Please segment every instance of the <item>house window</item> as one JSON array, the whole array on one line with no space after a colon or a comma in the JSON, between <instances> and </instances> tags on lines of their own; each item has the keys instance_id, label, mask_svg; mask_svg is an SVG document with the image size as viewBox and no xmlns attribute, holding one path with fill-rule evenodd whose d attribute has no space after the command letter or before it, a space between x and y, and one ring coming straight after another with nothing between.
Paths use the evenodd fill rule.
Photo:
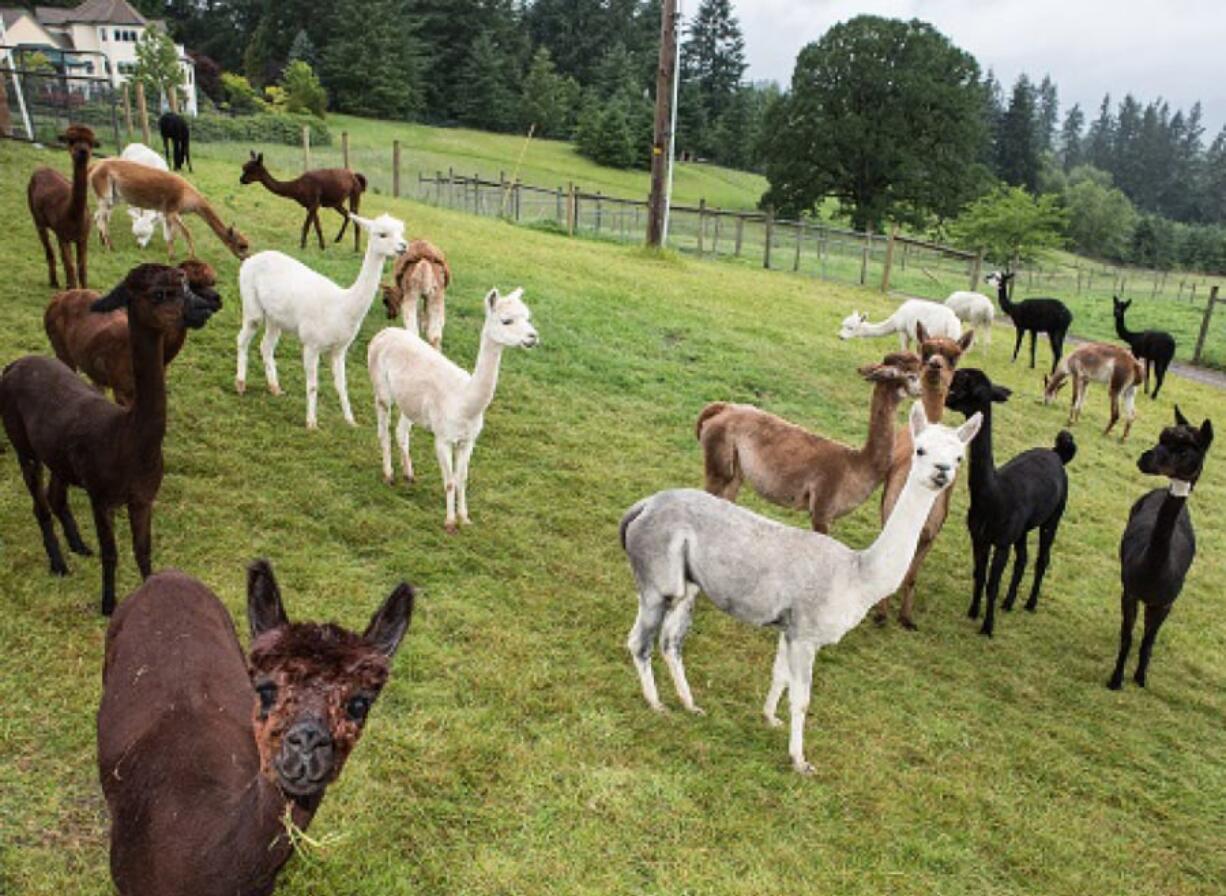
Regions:
<instances>
[{"instance_id":1,"label":"house window","mask_svg":"<svg viewBox=\"0 0 1226 896\"><path fill-rule=\"evenodd\" d=\"M100 40L100 42L107 42L107 33L105 28L100 28L98 29Z\"/></svg>"},{"instance_id":2,"label":"house window","mask_svg":"<svg viewBox=\"0 0 1226 896\"><path fill-rule=\"evenodd\" d=\"M122 41L122 32L118 29L114 29L113 36L115 41Z\"/></svg>"}]
</instances>

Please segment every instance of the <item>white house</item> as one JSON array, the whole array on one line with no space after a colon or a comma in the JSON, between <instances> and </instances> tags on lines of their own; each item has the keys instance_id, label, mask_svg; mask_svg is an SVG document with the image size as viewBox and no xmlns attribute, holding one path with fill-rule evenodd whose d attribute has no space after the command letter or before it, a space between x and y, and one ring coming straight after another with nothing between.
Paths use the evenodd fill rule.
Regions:
<instances>
[{"instance_id":1,"label":"white house","mask_svg":"<svg viewBox=\"0 0 1226 896\"><path fill-rule=\"evenodd\" d=\"M136 62L136 43L147 28L165 29L164 22L147 19L125 0L87 0L74 8L36 7L32 13L26 8L0 8L0 46L15 49L42 50L60 68L71 74L105 77L116 87L124 83L134 70ZM184 76L184 91L187 97L185 113L197 115L197 103L194 66L181 45L175 44Z\"/></svg>"}]
</instances>

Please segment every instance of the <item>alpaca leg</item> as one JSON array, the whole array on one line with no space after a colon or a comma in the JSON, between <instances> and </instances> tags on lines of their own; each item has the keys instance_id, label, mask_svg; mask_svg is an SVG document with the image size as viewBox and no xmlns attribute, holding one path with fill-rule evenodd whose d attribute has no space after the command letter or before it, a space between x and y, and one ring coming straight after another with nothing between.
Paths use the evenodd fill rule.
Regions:
<instances>
[{"instance_id":1,"label":"alpaca leg","mask_svg":"<svg viewBox=\"0 0 1226 896\"><path fill-rule=\"evenodd\" d=\"M788 691L791 721L789 752L795 771L808 776L815 768L805 759L803 745L804 728L807 711L810 701L813 667L816 654L816 646L809 642L789 638L788 649L788 661L790 676Z\"/></svg>"},{"instance_id":2,"label":"alpaca leg","mask_svg":"<svg viewBox=\"0 0 1226 896\"><path fill-rule=\"evenodd\" d=\"M1127 388L1123 394L1124 430L1121 438L1121 442L1125 441L1129 436L1131 428L1136 416L1135 404L1136 394L1136 386L1134 385Z\"/></svg>"},{"instance_id":3,"label":"alpaca leg","mask_svg":"<svg viewBox=\"0 0 1226 896\"><path fill-rule=\"evenodd\" d=\"M246 385L248 358L250 344L259 328L260 322L258 318L248 318L243 320L236 340L237 349L235 387L238 394L244 394Z\"/></svg>"},{"instance_id":4,"label":"alpaca leg","mask_svg":"<svg viewBox=\"0 0 1226 896\"><path fill-rule=\"evenodd\" d=\"M188 245L189 257L196 258L197 254L192 234L180 217L174 214L174 223L183 235Z\"/></svg>"},{"instance_id":5,"label":"alpaca leg","mask_svg":"<svg viewBox=\"0 0 1226 896\"><path fill-rule=\"evenodd\" d=\"M470 439L456 444L456 472L457 494L457 510L460 523L466 525L470 523L467 507L467 498L466 493L470 459L475 447L475 441Z\"/></svg>"},{"instance_id":6,"label":"alpaca leg","mask_svg":"<svg viewBox=\"0 0 1226 896\"><path fill-rule=\"evenodd\" d=\"M311 211L311 216L314 223L314 228L318 239L319 245L321 250L325 249L325 242L322 233L319 211L319 207L317 204Z\"/></svg>"},{"instance_id":7,"label":"alpaca leg","mask_svg":"<svg viewBox=\"0 0 1226 896\"><path fill-rule=\"evenodd\" d=\"M1013 352L1012 361L1016 362L1017 358L1025 333L1025 331L1018 326L1016 330L1015 348Z\"/></svg>"},{"instance_id":8,"label":"alpaca leg","mask_svg":"<svg viewBox=\"0 0 1226 896\"><path fill-rule=\"evenodd\" d=\"M900 590L901 597L900 602L899 621L904 629L915 631L918 627L913 620L913 611L915 591L919 572L923 565L924 561L934 542L934 538L925 531L921 535L916 552Z\"/></svg>"},{"instance_id":9,"label":"alpaca leg","mask_svg":"<svg viewBox=\"0 0 1226 896\"><path fill-rule=\"evenodd\" d=\"M1118 690L1122 687L1122 683L1125 666L1132 642L1132 633L1136 620L1138 605L1137 600L1126 593L1121 593L1121 616L1120 645L1115 667L1107 686L1110 690Z\"/></svg>"},{"instance_id":10,"label":"alpaca leg","mask_svg":"<svg viewBox=\"0 0 1226 896\"><path fill-rule=\"evenodd\" d=\"M1165 375L1170 361L1161 361L1156 364L1155 373L1155 386L1151 397L1156 400L1164 382Z\"/></svg>"},{"instance_id":11,"label":"alpaca leg","mask_svg":"<svg viewBox=\"0 0 1226 896\"><path fill-rule=\"evenodd\" d=\"M1036 354L1037 332L1036 330L1031 330L1029 342L1030 346L1030 368L1034 369L1036 365Z\"/></svg>"},{"instance_id":12,"label":"alpaca leg","mask_svg":"<svg viewBox=\"0 0 1226 896\"><path fill-rule=\"evenodd\" d=\"M307 406L306 426L310 430L318 429L317 413L319 350L308 344L303 346L303 361L306 384Z\"/></svg>"},{"instance_id":13,"label":"alpaca leg","mask_svg":"<svg viewBox=\"0 0 1226 896\"><path fill-rule=\"evenodd\" d=\"M905 352L909 350L910 342L910 336L906 328L904 327L898 331L900 346L900 351Z\"/></svg>"},{"instance_id":14,"label":"alpaca leg","mask_svg":"<svg viewBox=\"0 0 1226 896\"><path fill-rule=\"evenodd\" d=\"M662 595L649 588L644 588L639 595L639 608L635 623L630 631L627 641L627 646L639 676L643 695L650 708L661 713L666 709L659 699L651 663L652 649L665 614L666 602Z\"/></svg>"},{"instance_id":15,"label":"alpaca leg","mask_svg":"<svg viewBox=\"0 0 1226 896\"><path fill-rule=\"evenodd\" d=\"M73 264L71 255L70 244L67 240L62 239L58 239L59 248L64 269L68 289L74 289L79 288L79 283L76 269Z\"/></svg>"},{"instance_id":16,"label":"alpaca leg","mask_svg":"<svg viewBox=\"0 0 1226 896\"><path fill-rule=\"evenodd\" d=\"M350 223L348 214L342 204L330 207L341 215L342 219L342 223L341 228L336 237L333 243L338 243L343 237L346 229Z\"/></svg>"},{"instance_id":17,"label":"alpaca leg","mask_svg":"<svg viewBox=\"0 0 1226 896\"><path fill-rule=\"evenodd\" d=\"M445 322L445 303L444 294L442 288L436 288L426 299L426 338L430 345L437 350L440 348Z\"/></svg>"},{"instance_id":18,"label":"alpaca leg","mask_svg":"<svg viewBox=\"0 0 1226 896\"><path fill-rule=\"evenodd\" d=\"M68 569L63 557L52 520L52 510L42 484L42 463L35 457L29 456L21 459L21 467L23 478L33 500L34 513L42 535L45 550L48 556L51 573L58 576L68 575Z\"/></svg>"},{"instance_id":19,"label":"alpaca leg","mask_svg":"<svg viewBox=\"0 0 1226 896\"><path fill-rule=\"evenodd\" d=\"M402 467L406 482L411 483L415 481L413 466L410 451L410 441L412 422L402 411L399 418L396 435L399 448L401 453Z\"/></svg>"},{"instance_id":20,"label":"alpaca leg","mask_svg":"<svg viewBox=\"0 0 1226 896\"><path fill-rule=\"evenodd\" d=\"M113 245L109 237L109 223L114 205L114 200L107 197L99 197L98 204L94 219L99 235L100 242L109 250L114 250Z\"/></svg>"},{"instance_id":21,"label":"alpaca leg","mask_svg":"<svg viewBox=\"0 0 1226 896\"><path fill-rule=\"evenodd\" d=\"M1170 611L1172 604L1168 604L1160 606L1145 604L1144 632L1139 653L1138 665L1133 678L1135 684L1145 688L1147 679L1147 671L1155 639L1158 632Z\"/></svg>"},{"instance_id":22,"label":"alpaca leg","mask_svg":"<svg viewBox=\"0 0 1226 896\"><path fill-rule=\"evenodd\" d=\"M1144 392L1149 395L1150 393L1151 358L1144 358Z\"/></svg>"},{"instance_id":23,"label":"alpaca leg","mask_svg":"<svg viewBox=\"0 0 1226 896\"><path fill-rule=\"evenodd\" d=\"M1053 333L1049 334L1049 341L1051 346L1053 358L1050 372L1054 374L1059 361L1063 353L1063 349L1064 333Z\"/></svg>"},{"instance_id":24,"label":"alpaca leg","mask_svg":"<svg viewBox=\"0 0 1226 896\"><path fill-rule=\"evenodd\" d=\"M1110 403L1110 412L1108 425L1104 431L1103 436L1108 435L1120 417L1120 402L1118 393L1112 393L1109 395Z\"/></svg>"},{"instance_id":25,"label":"alpaca leg","mask_svg":"<svg viewBox=\"0 0 1226 896\"><path fill-rule=\"evenodd\" d=\"M40 240L43 246L49 274L49 285L53 288L58 289L59 287L56 264L55 254L51 246L48 231L45 227L39 226L37 229Z\"/></svg>"},{"instance_id":26,"label":"alpaca leg","mask_svg":"<svg viewBox=\"0 0 1226 896\"><path fill-rule=\"evenodd\" d=\"M306 240L309 233L312 215L310 209L308 208L302 227L300 239L300 249L305 249Z\"/></svg>"},{"instance_id":27,"label":"alpaca leg","mask_svg":"<svg viewBox=\"0 0 1226 896\"><path fill-rule=\"evenodd\" d=\"M391 406L376 392L375 402L377 435L381 449L383 478L386 484L394 485L394 472L392 463L390 441L390 426Z\"/></svg>"},{"instance_id":28,"label":"alpaca leg","mask_svg":"<svg viewBox=\"0 0 1226 896\"><path fill-rule=\"evenodd\" d=\"M436 436L435 443L435 449L437 458L443 478L446 500L445 530L453 535L458 529L456 518L456 485L453 461L452 443Z\"/></svg>"},{"instance_id":29,"label":"alpaca leg","mask_svg":"<svg viewBox=\"0 0 1226 896\"><path fill-rule=\"evenodd\" d=\"M128 505L128 514L135 560L143 578L148 578L151 574L151 527L152 505L144 502L130 501Z\"/></svg>"},{"instance_id":30,"label":"alpaca leg","mask_svg":"<svg viewBox=\"0 0 1226 896\"><path fill-rule=\"evenodd\" d=\"M985 585L991 546L988 542L973 541L973 597L967 614L970 619L977 619L980 613L981 603Z\"/></svg>"},{"instance_id":31,"label":"alpaca leg","mask_svg":"<svg viewBox=\"0 0 1226 896\"><path fill-rule=\"evenodd\" d=\"M349 214L357 214L360 209L361 192L355 194L351 194L349 202ZM361 228L354 224L352 228L354 236L355 253L360 251Z\"/></svg>"},{"instance_id":32,"label":"alpaca leg","mask_svg":"<svg viewBox=\"0 0 1226 896\"><path fill-rule=\"evenodd\" d=\"M1036 610L1042 582L1050 562L1050 556L1063 511L1063 506L1055 516L1054 520L1040 529L1038 553L1031 593L1025 607L1027 611L1032 612Z\"/></svg>"},{"instance_id":33,"label":"alpaca leg","mask_svg":"<svg viewBox=\"0 0 1226 896\"><path fill-rule=\"evenodd\" d=\"M87 266L88 244L88 228L83 237L75 242L78 275L78 281L81 289L88 289Z\"/></svg>"},{"instance_id":34,"label":"alpaca leg","mask_svg":"<svg viewBox=\"0 0 1226 896\"><path fill-rule=\"evenodd\" d=\"M268 391L275 396L282 394L275 359L275 351L281 335L281 329L269 320L265 324L265 331L260 344L260 352L263 363ZM245 347L241 350L245 368L246 356L247 352ZM252 337L259 321L252 321Z\"/></svg>"},{"instance_id":35,"label":"alpaca leg","mask_svg":"<svg viewBox=\"0 0 1226 896\"><path fill-rule=\"evenodd\" d=\"M785 632L781 632L772 671L772 681L763 708L763 714L768 725L772 727L781 727L783 723L777 716L777 707L783 693L787 690L790 678L788 659L787 637Z\"/></svg>"},{"instance_id":36,"label":"alpaca leg","mask_svg":"<svg viewBox=\"0 0 1226 896\"><path fill-rule=\"evenodd\" d=\"M60 522L64 530L65 536L71 551L82 556L91 556L92 552L89 547L84 544L67 499L67 484L56 475L51 474L48 492L48 499L51 509Z\"/></svg>"},{"instance_id":37,"label":"alpaca leg","mask_svg":"<svg viewBox=\"0 0 1226 896\"><path fill-rule=\"evenodd\" d=\"M1024 573L1028 559L1027 537L1025 533L1020 540L1014 544L1015 560L1008 590L1000 608L1006 612L1012 611L1016 598L1021 579Z\"/></svg>"},{"instance_id":38,"label":"alpaca leg","mask_svg":"<svg viewBox=\"0 0 1226 896\"><path fill-rule=\"evenodd\" d=\"M357 426L353 415L347 390L346 357L348 345L333 349L330 356L334 385L339 397L342 410L343 417L350 426Z\"/></svg>"},{"instance_id":39,"label":"alpaca leg","mask_svg":"<svg viewBox=\"0 0 1226 896\"><path fill-rule=\"evenodd\" d=\"M660 648L671 675L679 698L684 708L692 713L703 715L704 711L695 703L686 677L682 655L683 643L691 624L694 605L698 592L697 586L687 582L685 588L685 595L671 604L664 618L660 636Z\"/></svg>"},{"instance_id":40,"label":"alpaca leg","mask_svg":"<svg viewBox=\"0 0 1226 896\"><path fill-rule=\"evenodd\" d=\"M1010 549L1008 545L995 547L989 571L987 585L987 607L980 633L989 637L993 635L996 603L1002 576L1010 554Z\"/></svg>"},{"instance_id":41,"label":"alpaca leg","mask_svg":"<svg viewBox=\"0 0 1226 896\"><path fill-rule=\"evenodd\" d=\"M98 540L103 579L102 586L101 611L104 616L111 616L115 605L115 575L117 559L117 550L114 536L112 511L91 496L91 502Z\"/></svg>"}]
</instances>

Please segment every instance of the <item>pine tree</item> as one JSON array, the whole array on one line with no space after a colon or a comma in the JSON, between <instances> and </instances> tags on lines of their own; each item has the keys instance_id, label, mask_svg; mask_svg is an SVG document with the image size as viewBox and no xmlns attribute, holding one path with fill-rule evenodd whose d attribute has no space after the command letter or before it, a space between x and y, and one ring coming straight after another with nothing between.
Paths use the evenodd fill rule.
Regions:
<instances>
[{"instance_id":1,"label":"pine tree","mask_svg":"<svg viewBox=\"0 0 1226 896\"><path fill-rule=\"evenodd\" d=\"M1039 147L1040 152L1047 153L1053 151L1058 119L1059 104L1057 88L1049 75L1045 75L1038 89L1038 103L1036 127Z\"/></svg>"},{"instance_id":2,"label":"pine tree","mask_svg":"<svg viewBox=\"0 0 1226 896\"><path fill-rule=\"evenodd\" d=\"M1031 193L1037 192L1040 164L1039 148L1040 142L1036 131L1035 94L1033 86L1025 74L1019 76L1013 89L1009 105L1002 119L997 144L997 172L1001 179L1010 185L1019 186Z\"/></svg>"},{"instance_id":3,"label":"pine tree","mask_svg":"<svg viewBox=\"0 0 1226 896\"><path fill-rule=\"evenodd\" d=\"M1115 122L1112 115L1110 94L1106 94L1101 103L1098 117L1090 126L1084 145L1084 159L1095 167L1105 171L1114 171L1113 149L1115 140Z\"/></svg>"},{"instance_id":4,"label":"pine tree","mask_svg":"<svg viewBox=\"0 0 1226 896\"><path fill-rule=\"evenodd\" d=\"M333 38L321 52L319 73L336 109L354 114L391 119L410 119L420 115L425 104L422 88L423 56L413 19L402 14L403 8L399 0L339 0L331 5Z\"/></svg>"},{"instance_id":5,"label":"pine tree","mask_svg":"<svg viewBox=\"0 0 1226 896\"><path fill-rule=\"evenodd\" d=\"M538 136L564 139L568 136L573 125L574 107L578 99L578 86L574 79L560 76L556 71L548 48L542 47L537 50L524 81L520 101L520 127L525 130L534 124Z\"/></svg>"},{"instance_id":6,"label":"pine tree","mask_svg":"<svg viewBox=\"0 0 1226 896\"><path fill-rule=\"evenodd\" d=\"M1083 157L1082 134L1085 116L1078 104L1074 104L1066 116L1060 133L1060 156L1063 169L1066 173L1083 163Z\"/></svg>"},{"instance_id":7,"label":"pine tree","mask_svg":"<svg viewBox=\"0 0 1226 896\"><path fill-rule=\"evenodd\" d=\"M314 44L305 29L299 29L290 46L288 53L288 62L301 60L313 69L318 68L318 53Z\"/></svg>"},{"instance_id":8,"label":"pine tree","mask_svg":"<svg viewBox=\"0 0 1226 896\"><path fill-rule=\"evenodd\" d=\"M519 106L514 86L516 79L507 55L502 52L491 31L483 31L473 40L462 68L453 107L459 122L471 127L499 131L510 131L516 126Z\"/></svg>"},{"instance_id":9,"label":"pine tree","mask_svg":"<svg viewBox=\"0 0 1226 896\"><path fill-rule=\"evenodd\" d=\"M702 0L693 20L687 29L687 36L682 47L682 79L698 83L707 116L712 121L720 115L731 101L746 69L743 38L739 24L732 10L731 0Z\"/></svg>"}]
</instances>

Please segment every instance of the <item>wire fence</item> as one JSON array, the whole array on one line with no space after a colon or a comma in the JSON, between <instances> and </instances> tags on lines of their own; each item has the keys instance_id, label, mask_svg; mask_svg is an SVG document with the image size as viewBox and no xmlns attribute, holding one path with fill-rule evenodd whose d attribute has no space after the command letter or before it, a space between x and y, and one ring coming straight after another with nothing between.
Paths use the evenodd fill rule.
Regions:
<instances>
[{"instance_id":1,"label":"wire fence","mask_svg":"<svg viewBox=\"0 0 1226 896\"><path fill-rule=\"evenodd\" d=\"M43 143L53 143L70 123L90 125L100 144L99 155L116 154L121 150L121 106L120 93L105 74L105 58L102 54L86 53L67 54L54 65L41 53L29 49L0 45L0 137Z\"/></svg>"}]
</instances>

